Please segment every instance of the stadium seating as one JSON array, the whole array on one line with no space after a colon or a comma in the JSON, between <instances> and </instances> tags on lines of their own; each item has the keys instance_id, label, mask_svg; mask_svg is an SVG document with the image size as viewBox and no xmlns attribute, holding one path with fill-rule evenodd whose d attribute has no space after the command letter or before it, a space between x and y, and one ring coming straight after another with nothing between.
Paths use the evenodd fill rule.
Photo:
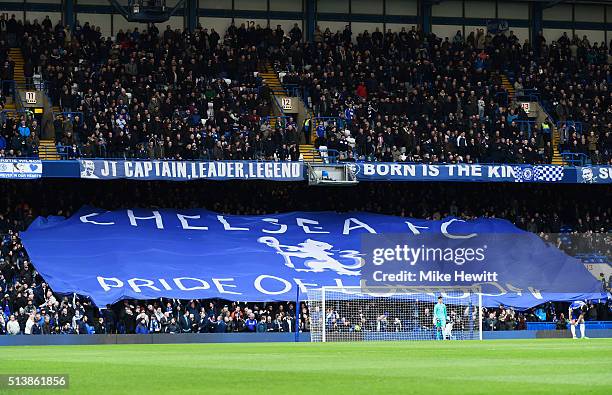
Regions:
<instances>
[{"instance_id":1,"label":"stadium seating","mask_svg":"<svg viewBox=\"0 0 612 395\"><path fill-rule=\"evenodd\" d=\"M446 39L412 28L394 32L315 31L314 42L304 42L298 26L290 31L233 24L224 33L200 26L193 32L149 27L119 32L112 38L102 36L99 28L85 21L72 31L47 19L42 22L15 23L10 43L0 36L1 115L0 157L39 157L43 159L107 158L185 160L371 161L433 163L550 163L574 165L612 164L612 98L608 47L563 36L550 44L541 39L537 48L519 42L513 34L490 34L480 30ZM120 302L100 313L86 298L56 295L41 281L18 236L38 215L69 215L82 205L105 207L203 207L223 213L250 214L285 211L293 204L305 210L365 211L431 219L453 216L464 218L502 217L533 233L608 233L612 231L609 192L586 194L571 187L561 193L545 186L491 185L452 187L445 184L427 184L426 188L398 184L360 185L355 189L307 191L302 183L287 185L216 183L205 192L186 182L169 189L152 182L85 185L47 181L46 185L3 183L3 210L0 214L0 296L0 333L11 333L9 321L16 320L18 333L110 333L251 331L244 323L251 314L259 321L254 331L293 331L297 307L299 330L309 331L307 307L286 303L264 306L205 300L184 304L174 301ZM45 123L17 107L16 86L33 83L34 73L41 76L43 90L52 104L52 119ZM501 309L486 311L485 328L491 330L550 326L535 313ZM307 110L303 123L283 112L277 99L287 94L300 98ZM520 104L526 100L542 107L542 122L531 119ZM566 304L540 306L545 317L558 319ZM602 251L596 256L583 257L586 263L609 263L610 251ZM599 308L593 319L609 318L610 312Z\"/></svg>"},{"instance_id":2,"label":"stadium seating","mask_svg":"<svg viewBox=\"0 0 612 395\"><path fill-rule=\"evenodd\" d=\"M320 156L313 149L337 150L339 160L402 161L432 163L524 163L607 164L612 159L612 101L607 74L607 47L564 36L536 52L528 43L520 44L514 34L486 34L481 29L463 38L460 33L448 40L414 29L398 32L358 32L355 41L351 30L318 32L313 43L300 42L301 32L297 27L286 35L281 31L252 26L231 26L223 33L201 27L194 32L166 30L160 33L153 24L145 30L121 31L113 39L102 37L98 28L86 22L72 33L62 25L26 22L10 57L15 63L22 54L30 60L26 68L40 71L47 93L55 106L54 136L61 158L92 157L178 159L244 159L297 160L299 156L312 161ZM302 98L308 109L307 129L294 121L275 123L283 114L274 97L287 91ZM32 149L24 149L9 120L3 124L7 156L33 156ZM525 97L541 104L547 116L542 124L528 118L518 101ZM13 66L5 80L21 78L20 68ZM585 67L591 72L588 79L578 71Z\"/></svg>"}]
</instances>

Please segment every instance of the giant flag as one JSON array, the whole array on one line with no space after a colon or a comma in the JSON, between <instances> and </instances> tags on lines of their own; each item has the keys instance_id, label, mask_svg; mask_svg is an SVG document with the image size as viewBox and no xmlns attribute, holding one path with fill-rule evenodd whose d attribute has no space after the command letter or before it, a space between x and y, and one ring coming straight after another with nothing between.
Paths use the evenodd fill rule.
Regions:
<instances>
[{"instance_id":1,"label":"giant flag","mask_svg":"<svg viewBox=\"0 0 612 395\"><path fill-rule=\"evenodd\" d=\"M359 286L363 280L374 286L377 279L402 279L415 286L441 287L480 285L485 305L505 304L519 308L526 308L551 300L563 300L601 298L600 284L581 263L535 235L518 229L508 221L497 219L479 219L467 221L454 218L433 221L365 213L295 212L257 216L230 216L204 210L146 209L129 209L110 211L92 207L84 207L70 218L57 217L37 218L20 237L36 269L57 293L75 293L91 297L99 307L125 298L152 299L163 297L184 299L211 298L246 301L281 301L306 299L308 289L326 286Z\"/></svg>"}]
</instances>

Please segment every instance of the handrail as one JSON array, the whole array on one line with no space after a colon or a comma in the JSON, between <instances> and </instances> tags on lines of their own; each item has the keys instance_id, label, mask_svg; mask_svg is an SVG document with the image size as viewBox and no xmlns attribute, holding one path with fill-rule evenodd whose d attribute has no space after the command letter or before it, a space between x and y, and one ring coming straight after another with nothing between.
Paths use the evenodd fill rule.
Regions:
<instances>
[{"instance_id":1,"label":"handrail","mask_svg":"<svg viewBox=\"0 0 612 395\"><path fill-rule=\"evenodd\" d=\"M280 116L285 116L284 110L282 108L278 101L278 97L275 95L273 95L273 103Z\"/></svg>"},{"instance_id":2,"label":"handrail","mask_svg":"<svg viewBox=\"0 0 612 395\"><path fill-rule=\"evenodd\" d=\"M583 166L587 163L589 159L587 155L583 153L577 153L565 151L560 154L562 158L564 165L567 164L571 166Z\"/></svg>"},{"instance_id":3,"label":"handrail","mask_svg":"<svg viewBox=\"0 0 612 395\"><path fill-rule=\"evenodd\" d=\"M338 126L340 119L339 117L311 117L310 120L310 124L312 129L318 137L321 137L321 133L319 133L319 127L323 127L324 130L330 122L331 123L337 126Z\"/></svg>"},{"instance_id":4,"label":"handrail","mask_svg":"<svg viewBox=\"0 0 612 395\"><path fill-rule=\"evenodd\" d=\"M16 84L15 80L0 80L0 87L3 95L6 90L7 95L5 96L11 97L15 106L15 110L9 109L10 110L4 109L0 114L0 119L3 124L6 120L6 114L13 113L18 114L22 110L23 104L19 101L20 99L19 95L17 91Z\"/></svg>"},{"instance_id":5,"label":"handrail","mask_svg":"<svg viewBox=\"0 0 612 395\"><path fill-rule=\"evenodd\" d=\"M45 145L39 145L38 150L38 157L45 156L51 156L56 155L59 153L57 147L55 146L50 147ZM60 156L61 159L67 159L62 157Z\"/></svg>"},{"instance_id":6,"label":"handrail","mask_svg":"<svg viewBox=\"0 0 612 395\"><path fill-rule=\"evenodd\" d=\"M558 121L556 124L557 128L568 127L573 127L576 132L580 134L582 134L583 130L583 126L582 122L578 121L573 121L568 120L564 121Z\"/></svg>"},{"instance_id":7,"label":"handrail","mask_svg":"<svg viewBox=\"0 0 612 395\"><path fill-rule=\"evenodd\" d=\"M583 261L585 263L610 263L610 260L608 256L597 253L579 253L574 255L574 257L579 259Z\"/></svg>"},{"instance_id":8,"label":"handrail","mask_svg":"<svg viewBox=\"0 0 612 395\"><path fill-rule=\"evenodd\" d=\"M516 119L512 121L517 124L522 132L523 132L527 131L529 138L531 138L532 132L532 128L535 128L536 124L536 120L522 120Z\"/></svg>"},{"instance_id":9,"label":"handrail","mask_svg":"<svg viewBox=\"0 0 612 395\"><path fill-rule=\"evenodd\" d=\"M34 88L34 89L42 91L45 87L45 81L43 81L37 82L33 81L30 83L22 83L16 84L17 88L20 89L26 89L26 90Z\"/></svg>"},{"instance_id":10,"label":"handrail","mask_svg":"<svg viewBox=\"0 0 612 395\"><path fill-rule=\"evenodd\" d=\"M21 84L16 84L15 97L16 95L16 103L18 103L19 105L16 104L16 107L21 109L25 111L26 107L24 104L19 91L20 87Z\"/></svg>"},{"instance_id":11,"label":"handrail","mask_svg":"<svg viewBox=\"0 0 612 395\"><path fill-rule=\"evenodd\" d=\"M334 122L338 123L339 117L311 117L311 122L317 122L312 124L316 126L320 123L327 123L331 121L336 121Z\"/></svg>"},{"instance_id":12,"label":"handrail","mask_svg":"<svg viewBox=\"0 0 612 395\"><path fill-rule=\"evenodd\" d=\"M516 101L527 101L540 102L540 92L536 89L522 89L519 95L519 92L516 92L515 97Z\"/></svg>"},{"instance_id":13,"label":"handrail","mask_svg":"<svg viewBox=\"0 0 612 395\"><path fill-rule=\"evenodd\" d=\"M74 118L75 116L79 116L79 121L78 126L82 126L84 122L84 116L83 112L53 112L53 116L54 120L58 115L61 115L65 117L69 117Z\"/></svg>"},{"instance_id":14,"label":"handrail","mask_svg":"<svg viewBox=\"0 0 612 395\"><path fill-rule=\"evenodd\" d=\"M318 154L324 163L338 163L339 153L337 150L333 149L326 149L328 148L322 149L321 148L317 149L308 150L305 152L311 153ZM313 154L313 158L316 157Z\"/></svg>"},{"instance_id":15,"label":"handrail","mask_svg":"<svg viewBox=\"0 0 612 395\"><path fill-rule=\"evenodd\" d=\"M134 158L113 156L80 156L82 146L78 144L75 146L66 146L58 143L54 148L49 148L48 151L46 146L40 146L40 152L58 154L64 160L68 160L69 150L73 150L76 148L72 157L75 159L93 159L142 161L157 160L175 160L173 159L155 159L132 157ZM329 150L312 149L312 150L303 151L300 153L309 152L315 152L321 154L321 152L327 153L330 160L334 160L334 157L339 157L339 151L331 149ZM505 162L479 162L475 165L486 166L497 166L502 165L511 166L515 166L516 164ZM396 163L416 165L420 165L424 164L423 162L405 161ZM374 163L378 161L360 160L355 155L355 163ZM19 156L20 159L40 159L37 157ZM541 166L543 164L522 164L520 165ZM452 164L445 162L440 162L435 164L443 165ZM571 165L569 164L565 167L580 166L582 165ZM106 150L105 145L103 145L103 150ZM265 160L256 160L260 162Z\"/></svg>"},{"instance_id":16,"label":"handrail","mask_svg":"<svg viewBox=\"0 0 612 395\"><path fill-rule=\"evenodd\" d=\"M498 92L495 94L495 98L501 97L502 99L503 100L499 103L502 104L503 104L504 107L507 107L509 102L509 96L508 92Z\"/></svg>"},{"instance_id":17,"label":"handrail","mask_svg":"<svg viewBox=\"0 0 612 395\"><path fill-rule=\"evenodd\" d=\"M299 84L283 84L283 86L287 94L288 95L294 97L299 97L303 102L306 107L308 107L308 97L306 92L307 92L306 88L298 85Z\"/></svg>"},{"instance_id":18,"label":"handrail","mask_svg":"<svg viewBox=\"0 0 612 395\"><path fill-rule=\"evenodd\" d=\"M269 124L271 119L276 119L277 121L276 125L278 125L278 121L284 122L285 126L286 125L294 118L291 116L280 115L276 116L272 115L271 116L267 116L263 117L260 118L260 125L263 125L267 123Z\"/></svg>"}]
</instances>

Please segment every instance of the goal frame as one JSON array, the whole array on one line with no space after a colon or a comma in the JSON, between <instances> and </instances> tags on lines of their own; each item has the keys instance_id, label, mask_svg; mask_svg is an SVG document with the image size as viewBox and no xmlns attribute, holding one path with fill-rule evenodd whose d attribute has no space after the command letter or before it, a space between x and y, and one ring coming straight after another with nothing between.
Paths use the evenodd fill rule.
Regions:
<instances>
[{"instance_id":1,"label":"goal frame","mask_svg":"<svg viewBox=\"0 0 612 395\"><path fill-rule=\"evenodd\" d=\"M480 287L476 286L438 287L427 287L419 286L411 287L401 286L396 288L386 287L375 287L349 286L324 286L316 290L320 291L320 308L323 322L321 326L321 342L327 342L327 333L325 320L326 308L326 295L328 291L336 291L350 294L351 289L359 294L369 294L373 296L379 296L409 294L444 294L445 291L468 291L477 296L478 304L478 340L483 341L483 297ZM309 294L307 302L311 301ZM311 335L311 342L315 341Z\"/></svg>"}]
</instances>

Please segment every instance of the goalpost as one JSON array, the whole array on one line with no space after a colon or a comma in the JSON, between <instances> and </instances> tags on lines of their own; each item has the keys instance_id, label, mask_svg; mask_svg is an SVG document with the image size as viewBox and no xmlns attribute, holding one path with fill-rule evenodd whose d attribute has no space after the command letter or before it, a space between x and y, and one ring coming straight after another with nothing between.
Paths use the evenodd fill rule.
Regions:
<instances>
[{"instance_id":1,"label":"goalpost","mask_svg":"<svg viewBox=\"0 0 612 395\"><path fill-rule=\"evenodd\" d=\"M369 288L365 290L360 287L326 287L308 290L308 305L311 323L310 324L311 342L409 340L482 340L482 295L478 288L470 287L438 288L404 287L393 290L386 288L377 289ZM441 295L447 312L446 322L434 319L434 307Z\"/></svg>"}]
</instances>

